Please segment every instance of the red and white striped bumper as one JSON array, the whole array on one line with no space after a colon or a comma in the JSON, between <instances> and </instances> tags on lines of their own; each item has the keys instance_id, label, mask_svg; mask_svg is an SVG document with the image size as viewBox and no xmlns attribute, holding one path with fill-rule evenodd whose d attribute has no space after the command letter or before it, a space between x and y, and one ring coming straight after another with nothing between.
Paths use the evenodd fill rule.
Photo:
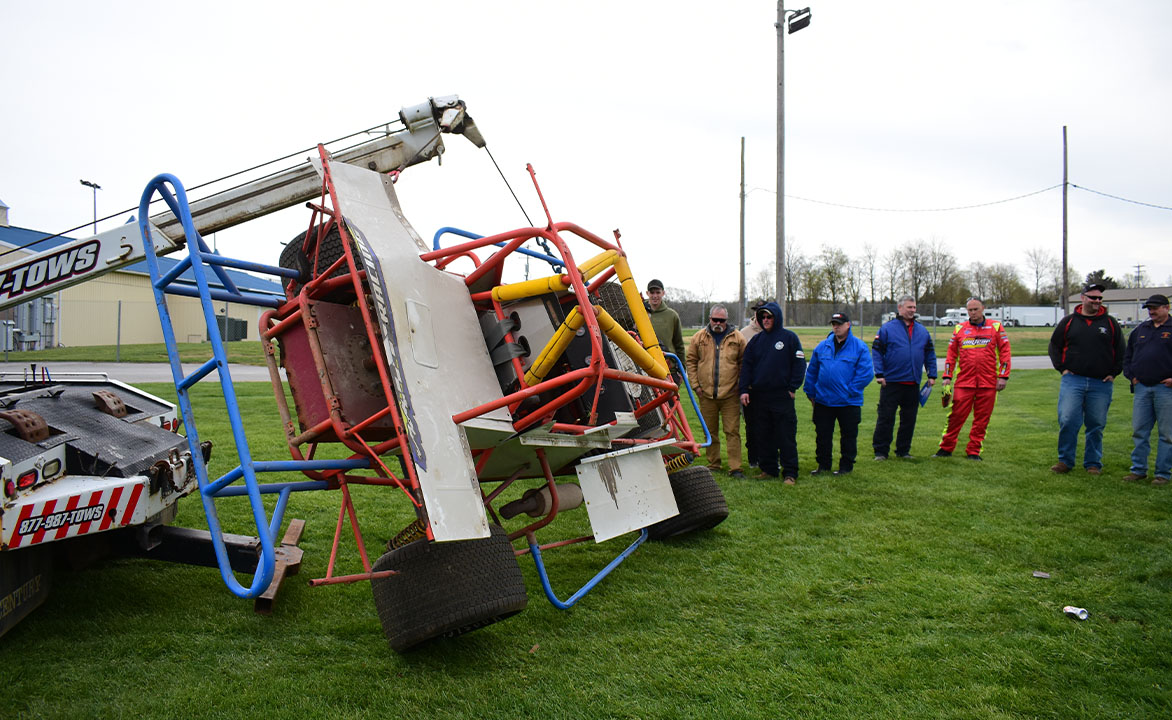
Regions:
<instances>
[{"instance_id":1,"label":"red and white striped bumper","mask_svg":"<svg viewBox=\"0 0 1172 720\"><path fill-rule=\"evenodd\" d=\"M144 496L148 493L148 479L142 476L130 478L67 478L22 498L3 510L0 531L4 549L12 549L115 529L144 522L147 512Z\"/></svg>"}]
</instances>

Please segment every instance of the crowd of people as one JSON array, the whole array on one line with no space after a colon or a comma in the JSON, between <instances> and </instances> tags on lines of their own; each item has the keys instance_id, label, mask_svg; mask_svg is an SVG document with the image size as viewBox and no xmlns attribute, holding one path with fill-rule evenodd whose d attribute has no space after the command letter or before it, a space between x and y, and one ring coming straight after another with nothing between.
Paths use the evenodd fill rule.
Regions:
<instances>
[{"instance_id":1,"label":"crowd of people","mask_svg":"<svg viewBox=\"0 0 1172 720\"><path fill-rule=\"evenodd\" d=\"M706 452L706 465L720 471L722 434L732 478L745 478L745 464L758 470L757 478L780 478L791 486L799 476L796 396L803 391L811 404L816 466L809 475L848 475L855 467L865 388L874 380L880 387L873 443L874 460L910 459L917 414L940 379L944 406L949 408L946 426L933 458L948 459L956 452L962 430L971 417L964 459L981 462L986 431L999 393L1007 387L1011 366L1011 343L1001 322L986 317L983 300L973 297L966 302L967 319L953 327L940 374L932 336L916 318L916 298L900 297L895 318L880 326L870 346L853 334L851 318L843 311L829 317L830 332L807 356L797 335L784 327L781 308L773 301L755 303L750 323L740 330L730 326L727 307L714 305L707 325L693 335L684 349L679 317L665 304L663 284L656 280L647 286L652 322L663 347L681 356L712 440ZM1151 431L1159 429L1153 485L1165 485L1172 474L1172 337L1167 296L1153 295L1144 303L1150 318L1132 331L1125 342L1122 327L1103 307L1103 285L1089 283L1081 292L1081 303L1056 325L1049 343L1049 357L1062 376L1058 401L1058 462L1049 469L1060 474L1073 470L1079 432L1085 426L1083 467L1091 476L1102 473L1102 437L1117 375L1125 375L1134 394L1132 418L1133 450L1127 481L1147 481ZM836 425L838 434L838 459L834 466ZM747 432L742 453L741 419Z\"/></svg>"}]
</instances>

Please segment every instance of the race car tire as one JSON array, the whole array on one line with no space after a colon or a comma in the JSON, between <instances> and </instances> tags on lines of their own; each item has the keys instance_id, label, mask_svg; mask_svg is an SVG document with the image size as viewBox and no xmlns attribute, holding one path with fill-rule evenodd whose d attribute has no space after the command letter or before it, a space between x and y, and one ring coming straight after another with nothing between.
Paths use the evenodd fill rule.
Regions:
<instances>
[{"instance_id":1,"label":"race car tire","mask_svg":"<svg viewBox=\"0 0 1172 720\"><path fill-rule=\"evenodd\" d=\"M492 524L490 538L439 543L426 540L418 540L391 550L380 557L373 567L374 572L393 570L398 574L372 580L372 593L382 627L392 649L401 653L429 640L460 635L486 626L518 613L527 606L527 596L522 575L511 545L503 528Z\"/></svg>"},{"instance_id":2,"label":"race car tire","mask_svg":"<svg viewBox=\"0 0 1172 720\"><path fill-rule=\"evenodd\" d=\"M708 468L701 466L691 466L670 474L669 478L680 514L648 527L648 539L661 540L714 527L726 519L729 513L726 500Z\"/></svg>"}]
</instances>

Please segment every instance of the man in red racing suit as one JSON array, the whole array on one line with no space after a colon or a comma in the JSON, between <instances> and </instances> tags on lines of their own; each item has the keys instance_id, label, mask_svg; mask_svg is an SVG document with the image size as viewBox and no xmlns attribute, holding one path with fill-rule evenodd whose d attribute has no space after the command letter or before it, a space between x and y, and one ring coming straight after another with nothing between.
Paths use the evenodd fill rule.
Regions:
<instances>
[{"instance_id":1,"label":"man in red racing suit","mask_svg":"<svg viewBox=\"0 0 1172 720\"><path fill-rule=\"evenodd\" d=\"M951 412L936 457L949 457L957 446L958 436L971 410L973 417L966 453L969 460L981 460L982 444L995 402L996 394L1005 388L1010 371L1011 355L1007 334L999 321L988 321L984 316L984 305L979 299L971 298L966 304L969 320L956 326L948 346L943 378L946 394L951 383L954 389Z\"/></svg>"}]
</instances>

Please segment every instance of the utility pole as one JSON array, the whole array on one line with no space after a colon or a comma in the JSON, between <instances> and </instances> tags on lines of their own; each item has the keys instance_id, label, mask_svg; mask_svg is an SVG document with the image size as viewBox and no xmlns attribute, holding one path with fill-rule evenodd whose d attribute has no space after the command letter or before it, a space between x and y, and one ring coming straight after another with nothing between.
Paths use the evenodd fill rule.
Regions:
<instances>
[{"instance_id":1,"label":"utility pole","mask_svg":"<svg viewBox=\"0 0 1172 720\"><path fill-rule=\"evenodd\" d=\"M743 326L745 321L745 310L747 301L746 294L746 259L745 236L745 206L746 202L745 179L745 139L742 135L741 142L741 168L739 201L740 199L740 256L739 279L739 309L737 314L739 325Z\"/></svg>"},{"instance_id":2,"label":"utility pole","mask_svg":"<svg viewBox=\"0 0 1172 720\"><path fill-rule=\"evenodd\" d=\"M1062 134L1063 140L1063 174L1062 197L1062 288L1059 294L1063 315L1068 312L1069 281L1068 276L1068 163L1067 150L1067 127L1063 126Z\"/></svg>"},{"instance_id":3,"label":"utility pole","mask_svg":"<svg viewBox=\"0 0 1172 720\"><path fill-rule=\"evenodd\" d=\"M799 10L783 10L783 0L778 0L776 29L778 46L777 59L777 195L775 290L777 302L784 317L786 313L785 251L784 204L785 131L784 116L784 38L786 34L795 32L807 26L811 19L810 7Z\"/></svg>"}]
</instances>

